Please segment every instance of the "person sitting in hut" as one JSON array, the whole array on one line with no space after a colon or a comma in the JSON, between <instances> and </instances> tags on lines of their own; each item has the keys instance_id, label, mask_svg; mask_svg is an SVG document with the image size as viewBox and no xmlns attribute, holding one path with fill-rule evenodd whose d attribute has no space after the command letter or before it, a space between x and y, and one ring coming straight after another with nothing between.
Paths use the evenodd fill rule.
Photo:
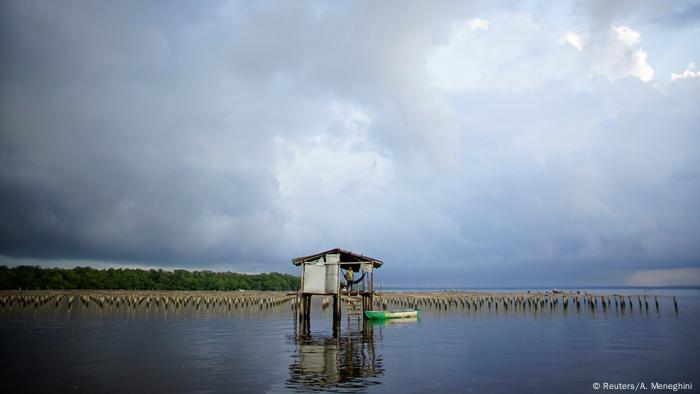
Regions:
<instances>
[{"instance_id":1,"label":"person sitting in hut","mask_svg":"<svg viewBox=\"0 0 700 394\"><path fill-rule=\"evenodd\" d=\"M353 286L354 276L354 272L351 267L350 269L345 270L344 276L346 280L346 287L351 291Z\"/></svg>"}]
</instances>

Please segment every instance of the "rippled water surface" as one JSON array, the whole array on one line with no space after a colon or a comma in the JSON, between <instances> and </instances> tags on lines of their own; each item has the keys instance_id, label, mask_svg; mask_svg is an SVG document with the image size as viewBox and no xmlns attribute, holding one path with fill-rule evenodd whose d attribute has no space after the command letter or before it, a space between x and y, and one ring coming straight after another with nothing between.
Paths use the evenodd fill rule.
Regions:
<instances>
[{"instance_id":1,"label":"rippled water surface","mask_svg":"<svg viewBox=\"0 0 700 394\"><path fill-rule=\"evenodd\" d=\"M700 388L700 290L666 290L678 296L680 313L676 314L669 298L662 298L659 314L653 307L647 312L634 308L624 314L611 308L605 312L575 311L537 314L523 311L486 310L475 313L464 309L424 310L421 319L372 324L344 315L339 329L334 330L330 310L322 310L320 303L313 305L310 334L301 336L289 304L267 310L226 311L214 310L195 313L156 312L150 313L98 312L88 309L58 310L4 309L0 314L0 389L4 392L278 392L303 391L374 392L593 392L593 382L666 382L689 382Z\"/></svg>"}]
</instances>

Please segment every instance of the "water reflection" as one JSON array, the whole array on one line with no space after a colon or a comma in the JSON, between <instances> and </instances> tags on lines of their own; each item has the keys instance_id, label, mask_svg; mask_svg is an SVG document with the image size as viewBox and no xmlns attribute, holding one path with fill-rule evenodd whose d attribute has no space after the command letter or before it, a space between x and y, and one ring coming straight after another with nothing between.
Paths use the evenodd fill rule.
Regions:
<instances>
[{"instance_id":1,"label":"water reflection","mask_svg":"<svg viewBox=\"0 0 700 394\"><path fill-rule=\"evenodd\" d=\"M290 377L287 382L287 387L301 391L315 390L332 391L353 391L381 383L379 377L384 374L383 360L375 345L375 326L367 322L355 325L349 324L347 329L343 333L337 326L333 331L333 335L312 335L303 330L293 336L295 350L290 367Z\"/></svg>"},{"instance_id":2,"label":"water reflection","mask_svg":"<svg viewBox=\"0 0 700 394\"><path fill-rule=\"evenodd\" d=\"M368 320L366 323L368 326L373 328L376 327L381 328L385 326L414 325L421 321L419 317L406 317L404 318L385 319L373 320Z\"/></svg>"}]
</instances>

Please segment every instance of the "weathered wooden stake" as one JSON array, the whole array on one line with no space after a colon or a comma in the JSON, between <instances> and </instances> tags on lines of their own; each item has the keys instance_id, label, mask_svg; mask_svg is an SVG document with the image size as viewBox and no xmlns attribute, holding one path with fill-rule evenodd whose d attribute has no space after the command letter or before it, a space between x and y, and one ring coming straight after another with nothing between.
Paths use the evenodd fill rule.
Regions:
<instances>
[{"instance_id":1,"label":"weathered wooden stake","mask_svg":"<svg viewBox=\"0 0 700 394\"><path fill-rule=\"evenodd\" d=\"M673 296L674 306L674 308L677 315L678 312L678 307L677 303L676 296Z\"/></svg>"}]
</instances>

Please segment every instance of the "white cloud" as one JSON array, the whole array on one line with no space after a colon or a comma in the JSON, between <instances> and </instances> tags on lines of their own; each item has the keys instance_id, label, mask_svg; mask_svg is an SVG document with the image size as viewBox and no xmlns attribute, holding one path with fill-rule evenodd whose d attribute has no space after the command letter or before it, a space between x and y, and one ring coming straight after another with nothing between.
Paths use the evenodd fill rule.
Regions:
<instances>
[{"instance_id":1,"label":"white cloud","mask_svg":"<svg viewBox=\"0 0 700 394\"><path fill-rule=\"evenodd\" d=\"M644 50L640 50L635 51L632 58L633 62L629 74L636 77L645 82L651 81L653 79L655 72L653 68L646 62L647 54Z\"/></svg>"},{"instance_id":2,"label":"white cloud","mask_svg":"<svg viewBox=\"0 0 700 394\"><path fill-rule=\"evenodd\" d=\"M561 51L557 42L552 40L545 29L532 17L516 13L507 13L492 19L488 34L479 34L472 29L469 24L457 24L452 27L449 38L444 44L433 48L428 54L426 67L433 86L450 91L469 89L488 89L519 90L532 88L550 80L560 79L573 74L571 67L576 59L572 59L572 54Z\"/></svg>"},{"instance_id":3,"label":"white cloud","mask_svg":"<svg viewBox=\"0 0 700 394\"><path fill-rule=\"evenodd\" d=\"M611 26L617 35L617 39L623 43L628 46L633 46L640 43L640 33L628 27L624 26L617 27Z\"/></svg>"},{"instance_id":4,"label":"white cloud","mask_svg":"<svg viewBox=\"0 0 700 394\"><path fill-rule=\"evenodd\" d=\"M557 41L552 40L550 33L551 27L536 19L514 13L495 16L488 35L478 35L473 22L454 25L446 43L434 48L428 56L426 67L433 86L450 91L470 89L494 89L515 90L530 89L550 81L566 80L583 87L591 82L586 78L592 74L603 75L612 81L632 77L647 83L655 78L655 70L649 62L648 52L640 46L640 34L628 27L607 26L600 32L579 33L574 30L568 31ZM581 54L562 50L561 45L571 46Z\"/></svg>"},{"instance_id":5,"label":"white cloud","mask_svg":"<svg viewBox=\"0 0 700 394\"><path fill-rule=\"evenodd\" d=\"M484 30L488 30L490 22L488 20L477 18L473 18L468 24L469 28L473 31Z\"/></svg>"},{"instance_id":6,"label":"white cloud","mask_svg":"<svg viewBox=\"0 0 700 394\"><path fill-rule=\"evenodd\" d=\"M387 210L384 206L395 177L393 162L371 138L369 132L374 120L360 107L346 103L334 103L318 115L328 117L325 127L317 133L307 138L297 138L281 135L276 138L275 144L279 159L276 164L276 177L279 184L280 202L285 208L286 215L284 244L288 250L297 250L301 244L311 248L323 248L329 245L338 245L351 248L355 245L363 245L365 252L372 242L373 232L367 227L378 218L386 219ZM340 222L340 217L353 219Z\"/></svg>"},{"instance_id":7,"label":"white cloud","mask_svg":"<svg viewBox=\"0 0 700 394\"><path fill-rule=\"evenodd\" d=\"M700 77L700 71L693 71L695 68L695 63L691 62L681 74L672 73L671 76L671 80L674 81L682 79L687 79Z\"/></svg>"},{"instance_id":8,"label":"white cloud","mask_svg":"<svg viewBox=\"0 0 700 394\"><path fill-rule=\"evenodd\" d=\"M297 139L280 135L276 138L275 143L279 159L276 165L276 175L282 199L292 217L291 221L300 227L308 226L311 222L325 228L333 223L325 220L344 207L348 210L355 208L361 211L369 208L369 204L356 204L360 201L370 202L375 201L386 187L392 182L393 176L392 162L370 138L369 131L373 120L363 109L355 105L346 103L333 103L318 115L327 117L326 123L319 132L309 137Z\"/></svg>"},{"instance_id":9,"label":"white cloud","mask_svg":"<svg viewBox=\"0 0 700 394\"><path fill-rule=\"evenodd\" d=\"M575 48L580 51L583 49L584 44L582 39L581 36L571 32L567 32L564 36L561 41L562 44L567 43Z\"/></svg>"},{"instance_id":10,"label":"white cloud","mask_svg":"<svg viewBox=\"0 0 700 394\"><path fill-rule=\"evenodd\" d=\"M590 56L593 72L605 76L610 80L622 79L630 76L635 77L644 82L648 82L654 79L655 71L647 61L647 52L635 46L641 42L639 33L627 27L618 27L612 26L608 35L603 35L596 43L591 50Z\"/></svg>"}]
</instances>

